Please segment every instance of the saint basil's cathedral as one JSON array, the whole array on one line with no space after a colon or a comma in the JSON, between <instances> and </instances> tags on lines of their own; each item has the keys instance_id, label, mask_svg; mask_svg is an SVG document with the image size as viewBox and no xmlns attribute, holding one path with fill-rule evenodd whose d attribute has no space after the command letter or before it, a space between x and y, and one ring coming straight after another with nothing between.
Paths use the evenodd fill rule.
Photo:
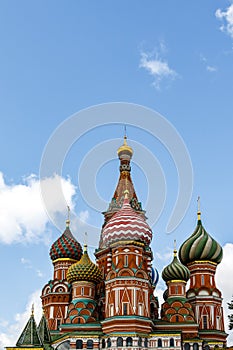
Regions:
<instances>
[{"instance_id":1,"label":"saint basil's cathedral","mask_svg":"<svg viewBox=\"0 0 233 350\"><path fill-rule=\"evenodd\" d=\"M202 224L200 211L198 211L197 225L193 233L181 246L178 252L174 249L173 261L162 270L162 277L167 287L163 295L164 301L160 308L156 294L156 286L159 276L157 270L152 267L153 254L150 245L153 233L146 221L145 212L138 200L131 177L131 159L134 151L128 144L125 136L123 145L117 150L120 163L120 176L115 192L105 214L98 247L95 251L96 264L89 258L87 246L82 247L70 231L70 223L67 219L65 231L51 246L50 255L54 270L52 279L43 287L41 295L43 314L38 327L36 324L33 311L15 346L6 348L9 350L35 349L39 350L100 349L134 349L207 350L226 347L226 335L224 325L221 292L215 284L215 274L217 266L222 261L222 247L206 231ZM189 287L185 286L189 280Z\"/></svg>"}]
</instances>

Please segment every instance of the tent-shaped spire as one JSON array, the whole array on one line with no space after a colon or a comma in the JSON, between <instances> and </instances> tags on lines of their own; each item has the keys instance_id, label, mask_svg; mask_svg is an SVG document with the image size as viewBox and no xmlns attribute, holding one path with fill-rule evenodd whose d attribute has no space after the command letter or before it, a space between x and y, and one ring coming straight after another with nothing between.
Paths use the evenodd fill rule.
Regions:
<instances>
[{"instance_id":1,"label":"tent-shaped spire","mask_svg":"<svg viewBox=\"0 0 233 350\"><path fill-rule=\"evenodd\" d=\"M43 343L50 343L51 341L51 337L47 322L46 318L45 317L44 313L43 313L37 329L39 336Z\"/></svg>"},{"instance_id":2,"label":"tent-shaped spire","mask_svg":"<svg viewBox=\"0 0 233 350\"><path fill-rule=\"evenodd\" d=\"M34 307L32 307L32 312L30 317L25 327L16 344L16 346L21 347L41 347L43 346L42 341L39 335L37 330L37 326L34 317Z\"/></svg>"}]
</instances>

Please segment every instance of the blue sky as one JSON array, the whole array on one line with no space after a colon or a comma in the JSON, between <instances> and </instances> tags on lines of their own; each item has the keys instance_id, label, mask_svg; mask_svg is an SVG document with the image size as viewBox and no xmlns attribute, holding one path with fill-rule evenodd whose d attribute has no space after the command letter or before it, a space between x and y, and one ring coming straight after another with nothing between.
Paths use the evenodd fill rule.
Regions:
<instances>
[{"instance_id":1,"label":"blue sky","mask_svg":"<svg viewBox=\"0 0 233 350\"><path fill-rule=\"evenodd\" d=\"M229 301L233 292L233 285L226 279L232 271L231 258L233 251L232 235L233 169L231 158L233 147L232 135L233 121L232 115L233 47L233 4L228 1L148 1L68 1L10 1L0 1L0 173L0 206L1 210L0 229L0 257L2 280L0 318L0 346L14 344L25 319L32 301L36 302L38 292L52 275L52 267L48 254L50 245L59 236L59 231L47 217L39 197L39 169L44 148L56 128L67 121L70 116L88 107L111 102L124 102L141 105L158 112L171 123L183 139L189 152L193 167L194 183L191 201L183 220L177 229L170 235L166 234L166 226L176 199L178 184L176 168L171 156L159 140L133 125L127 127L129 143L137 142L148 149L158 160L166 178L167 194L164 209L153 230L155 234L152 245L155 259L154 263L160 271L170 260L174 238L180 244L194 230L196 219L196 198L200 195L204 226L224 246L225 258L218 276L219 285L224 291L225 302ZM83 197L86 186L80 190L78 180L79 168L87 153L94 150L101 142L116 140L111 158L107 158L93 180L101 197L107 202L111 199L118 177L118 162L115 150L121 145L124 130L123 123L96 127L76 141L65 158L59 179L63 182L65 196L77 218L73 227L77 238L82 239L85 226L81 219L100 228L102 223L102 216L88 205ZM145 209L148 196L147 180L149 175L143 171L143 158L140 166L133 165L132 174L138 195ZM65 220L66 210L63 202L54 199L49 205L60 224ZM52 192L56 177L46 184ZM86 120L80 118L80 128L85 128ZM160 282L158 295L165 286ZM155 195L153 204L156 208L157 200ZM93 125L99 120L93 117ZM111 114L109 122L116 117Z\"/></svg>"}]
</instances>

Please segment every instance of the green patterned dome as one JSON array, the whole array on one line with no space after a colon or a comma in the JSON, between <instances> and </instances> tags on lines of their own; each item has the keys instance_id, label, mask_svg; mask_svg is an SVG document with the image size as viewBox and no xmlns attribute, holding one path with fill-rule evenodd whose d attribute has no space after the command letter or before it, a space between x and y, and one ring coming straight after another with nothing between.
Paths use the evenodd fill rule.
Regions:
<instances>
[{"instance_id":1,"label":"green patterned dome","mask_svg":"<svg viewBox=\"0 0 233 350\"><path fill-rule=\"evenodd\" d=\"M180 263L177 257L177 252L178 251L174 250L174 256L173 260L169 265L164 268L162 272L162 276L163 280L167 282L173 280L177 280L188 281L189 277L190 277L190 273L187 267Z\"/></svg>"},{"instance_id":2,"label":"green patterned dome","mask_svg":"<svg viewBox=\"0 0 233 350\"><path fill-rule=\"evenodd\" d=\"M198 222L194 232L181 246L179 252L179 257L181 262L186 265L195 261L210 261L218 264L221 262L223 254L222 247L208 234L204 228L200 219L200 213L199 213Z\"/></svg>"},{"instance_id":3,"label":"green patterned dome","mask_svg":"<svg viewBox=\"0 0 233 350\"><path fill-rule=\"evenodd\" d=\"M81 260L76 263L70 266L67 273L67 281L70 283L77 281L87 281L95 283L99 283L102 279L102 275L100 270L96 264L95 264L91 261L87 252L87 245L84 245L84 250Z\"/></svg>"}]
</instances>

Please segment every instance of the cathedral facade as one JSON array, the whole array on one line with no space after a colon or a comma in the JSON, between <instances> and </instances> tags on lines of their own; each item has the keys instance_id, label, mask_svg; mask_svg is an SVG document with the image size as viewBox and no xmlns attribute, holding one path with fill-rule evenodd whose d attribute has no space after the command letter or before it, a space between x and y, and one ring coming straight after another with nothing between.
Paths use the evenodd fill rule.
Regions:
<instances>
[{"instance_id":1,"label":"cathedral facade","mask_svg":"<svg viewBox=\"0 0 233 350\"><path fill-rule=\"evenodd\" d=\"M107 210L104 214L104 222L100 236L99 245L95 252L96 262L92 262L88 254L87 246L82 247L70 231L70 223L67 219L65 231L53 244L50 250L50 255L54 270L52 278L43 288L41 295L43 313L40 323L36 325L33 311L15 346L7 349L54 349L58 350L81 349L135 349L206 350L226 347L226 335L224 326L221 291L215 285L215 271L222 258L222 248L206 231L202 224L200 211L198 214L197 225L193 233L181 246L178 252L174 249L173 260L161 273L167 287L164 293L164 302L160 307L156 295L156 286L159 278L158 273L152 266L153 255L150 245L153 234L151 229L147 223L145 214L136 194L131 177L131 160L133 152L125 137L123 145L117 150L120 163L120 177L112 199ZM188 290L185 284L190 281Z\"/></svg>"}]
</instances>

